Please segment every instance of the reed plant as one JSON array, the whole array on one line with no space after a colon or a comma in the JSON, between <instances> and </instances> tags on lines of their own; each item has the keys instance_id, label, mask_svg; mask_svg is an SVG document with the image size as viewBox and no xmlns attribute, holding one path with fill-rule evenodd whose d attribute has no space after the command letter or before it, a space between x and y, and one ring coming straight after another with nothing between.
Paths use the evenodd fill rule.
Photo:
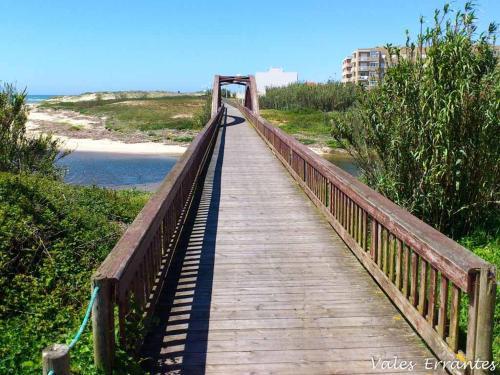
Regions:
<instances>
[{"instance_id":1,"label":"reed plant","mask_svg":"<svg viewBox=\"0 0 500 375\"><path fill-rule=\"evenodd\" d=\"M339 82L331 81L324 83L297 83L291 84L285 87L275 87L267 88L265 95L259 98L260 108L265 109L288 110L307 110L334 111L345 110L351 106L356 100L362 91L361 87L351 84L343 84Z\"/></svg>"},{"instance_id":2,"label":"reed plant","mask_svg":"<svg viewBox=\"0 0 500 375\"><path fill-rule=\"evenodd\" d=\"M387 45L391 60L382 84L365 95L354 109L347 112L333 114L332 134L354 157L362 170L364 181L390 199L403 206L436 228L456 238L498 217L500 204L500 120L500 69L493 48L497 26L491 23L487 31L478 34L475 6L468 2L462 11L453 12L448 5L435 12L432 25L424 30L423 18L417 41L412 43L407 32L407 41L404 51Z\"/></svg>"}]
</instances>

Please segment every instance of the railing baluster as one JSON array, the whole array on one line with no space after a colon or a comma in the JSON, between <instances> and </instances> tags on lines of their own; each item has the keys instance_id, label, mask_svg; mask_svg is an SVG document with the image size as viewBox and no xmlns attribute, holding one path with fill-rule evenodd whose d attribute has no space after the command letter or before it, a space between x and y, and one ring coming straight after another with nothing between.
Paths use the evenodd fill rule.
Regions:
<instances>
[{"instance_id":1,"label":"railing baluster","mask_svg":"<svg viewBox=\"0 0 500 375\"><path fill-rule=\"evenodd\" d=\"M403 287L402 292L404 297L407 298L409 297L410 287L409 289L410 271L410 261L411 263L410 251L409 247L402 243L403 251L404 255L403 256L403 270L402 277L403 275L402 284L403 284L402 289Z\"/></svg>"},{"instance_id":2,"label":"railing baluster","mask_svg":"<svg viewBox=\"0 0 500 375\"><path fill-rule=\"evenodd\" d=\"M429 286L429 290L428 295L429 293L428 302L427 319L432 328L435 324L435 311L436 307L435 305L436 299L437 277L437 273L434 267L430 266Z\"/></svg>"},{"instance_id":3,"label":"railing baluster","mask_svg":"<svg viewBox=\"0 0 500 375\"><path fill-rule=\"evenodd\" d=\"M416 307L418 302L417 292L418 276L418 256L412 249L411 254L411 270L410 301L413 306Z\"/></svg>"},{"instance_id":4,"label":"railing baluster","mask_svg":"<svg viewBox=\"0 0 500 375\"><path fill-rule=\"evenodd\" d=\"M449 333L448 338L448 344L453 352L458 352L458 346L459 332L458 334L459 326L460 304L460 299L461 291L452 283L451 290L450 317Z\"/></svg>"},{"instance_id":5,"label":"railing baluster","mask_svg":"<svg viewBox=\"0 0 500 375\"><path fill-rule=\"evenodd\" d=\"M420 280L419 295L419 299L418 310L421 315L425 317L426 302L427 302L426 298L427 286L427 263L424 259L420 257Z\"/></svg>"},{"instance_id":6,"label":"railing baluster","mask_svg":"<svg viewBox=\"0 0 500 375\"><path fill-rule=\"evenodd\" d=\"M397 239L396 240L396 261L395 280L396 288L399 290L401 290L402 268L402 261L403 263L402 254L402 244L401 240Z\"/></svg>"},{"instance_id":7,"label":"railing baluster","mask_svg":"<svg viewBox=\"0 0 500 375\"><path fill-rule=\"evenodd\" d=\"M437 331L441 338L445 339L446 337L447 318L448 304L448 279L441 274L440 290L439 294L440 300L439 305L438 322L438 326Z\"/></svg>"}]
</instances>

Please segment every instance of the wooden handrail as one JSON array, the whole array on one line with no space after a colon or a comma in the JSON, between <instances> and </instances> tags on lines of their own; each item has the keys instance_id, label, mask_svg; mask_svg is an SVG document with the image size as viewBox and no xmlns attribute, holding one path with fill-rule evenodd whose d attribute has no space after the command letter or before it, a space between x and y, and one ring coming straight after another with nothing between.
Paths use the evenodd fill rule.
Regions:
<instances>
[{"instance_id":1,"label":"wooden handrail","mask_svg":"<svg viewBox=\"0 0 500 375\"><path fill-rule=\"evenodd\" d=\"M187 150L177 162L153 197L149 200L133 222L92 277L92 285L101 288L93 307L92 314L94 341L94 355L96 366L106 373L112 373L115 344L115 331L114 314L117 307L120 342L123 348L135 347L137 343L127 341L126 322L138 317L147 318L153 311L177 244L178 237L190 206L195 187L203 170L207 163L216 140L221 119L225 111L224 107L220 107L215 114L193 141Z\"/></svg>"},{"instance_id":2,"label":"wooden handrail","mask_svg":"<svg viewBox=\"0 0 500 375\"><path fill-rule=\"evenodd\" d=\"M319 207L333 227L415 329L439 358L444 361L454 361L458 358L467 361L491 361L491 351L496 283L496 271L494 266L480 258L454 241L425 223L344 171L320 157L296 140L239 104L234 104L246 117L314 203ZM467 339L461 342L459 323L462 306L467 299ZM463 374L466 370L447 367L452 373ZM482 370L472 371L468 373L481 373Z\"/></svg>"}]
</instances>

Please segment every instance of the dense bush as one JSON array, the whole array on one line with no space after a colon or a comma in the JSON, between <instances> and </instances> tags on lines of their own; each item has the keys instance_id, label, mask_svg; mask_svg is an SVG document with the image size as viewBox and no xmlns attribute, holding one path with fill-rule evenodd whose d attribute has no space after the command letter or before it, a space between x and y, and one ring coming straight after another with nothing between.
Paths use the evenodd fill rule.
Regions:
<instances>
[{"instance_id":1,"label":"dense bush","mask_svg":"<svg viewBox=\"0 0 500 375\"><path fill-rule=\"evenodd\" d=\"M45 175L56 176L60 174L60 170L55 166L54 162L60 155L58 142L48 135L27 136L26 131L26 124L28 111L25 99L27 93L16 91L14 87L10 85L4 85L0 92L0 171L39 173Z\"/></svg>"},{"instance_id":2,"label":"dense bush","mask_svg":"<svg viewBox=\"0 0 500 375\"><path fill-rule=\"evenodd\" d=\"M211 117L212 103L212 95L211 91L207 91L205 95L205 100L202 109L195 114L194 120L197 128L202 128L207 124Z\"/></svg>"},{"instance_id":3,"label":"dense bush","mask_svg":"<svg viewBox=\"0 0 500 375\"><path fill-rule=\"evenodd\" d=\"M331 111L344 110L350 107L355 101L362 91L361 87L351 84L346 85L339 82L330 81L326 83L313 84L305 83L296 83L284 87L268 88L265 95L259 98L260 108L265 109L292 110L298 110L309 109L325 111Z\"/></svg>"},{"instance_id":4,"label":"dense bush","mask_svg":"<svg viewBox=\"0 0 500 375\"><path fill-rule=\"evenodd\" d=\"M28 374L41 373L41 349L52 343L59 342L68 343L80 324L90 295L90 276L112 248L128 223L132 221L147 199L147 194L130 191L117 192L98 188L74 187L48 178L0 173L0 374ZM94 374L90 331L88 327L82 339L71 352L73 373L84 374Z\"/></svg>"},{"instance_id":5,"label":"dense bush","mask_svg":"<svg viewBox=\"0 0 500 375\"><path fill-rule=\"evenodd\" d=\"M354 111L335 114L333 122L333 135L355 157L363 172L363 177L368 184L438 229L456 237L469 231L485 221L487 214L498 215L500 176L500 123L499 119L500 99L500 69L491 45L497 25L491 24L488 31L477 36L473 6L466 4L464 12L457 12L453 18L447 5L442 12L436 11L433 26L419 35L417 45L407 42L406 53L414 58L402 58L399 50L388 46L389 54L393 59L381 85L366 95ZM422 47L426 47L426 58L420 54Z\"/></svg>"}]
</instances>

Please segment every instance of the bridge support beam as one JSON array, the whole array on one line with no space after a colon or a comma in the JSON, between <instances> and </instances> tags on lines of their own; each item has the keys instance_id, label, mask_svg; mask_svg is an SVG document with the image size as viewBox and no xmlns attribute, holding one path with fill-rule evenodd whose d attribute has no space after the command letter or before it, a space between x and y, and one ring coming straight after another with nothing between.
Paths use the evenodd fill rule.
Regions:
<instances>
[{"instance_id":1,"label":"bridge support beam","mask_svg":"<svg viewBox=\"0 0 500 375\"><path fill-rule=\"evenodd\" d=\"M216 115L222 103L221 98L220 76L215 74L214 78L212 92L212 102L211 115L212 117Z\"/></svg>"}]
</instances>

